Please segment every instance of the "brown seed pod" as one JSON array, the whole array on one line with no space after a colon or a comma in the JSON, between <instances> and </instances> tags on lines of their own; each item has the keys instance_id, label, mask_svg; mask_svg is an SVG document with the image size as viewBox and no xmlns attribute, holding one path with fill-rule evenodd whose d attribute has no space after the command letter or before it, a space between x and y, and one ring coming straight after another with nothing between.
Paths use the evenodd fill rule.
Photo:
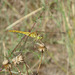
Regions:
<instances>
[{"instance_id":1,"label":"brown seed pod","mask_svg":"<svg viewBox=\"0 0 75 75\"><path fill-rule=\"evenodd\" d=\"M4 60L2 64L3 64L3 68L7 69L6 70L11 68L11 62L10 64L9 60L5 59L7 60Z\"/></svg>"},{"instance_id":2,"label":"brown seed pod","mask_svg":"<svg viewBox=\"0 0 75 75\"><path fill-rule=\"evenodd\" d=\"M38 49L41 53L42 52L46 51L46 45L45 47L44 43L37 43L38 47Z\"/></svg>"}]
</instances>

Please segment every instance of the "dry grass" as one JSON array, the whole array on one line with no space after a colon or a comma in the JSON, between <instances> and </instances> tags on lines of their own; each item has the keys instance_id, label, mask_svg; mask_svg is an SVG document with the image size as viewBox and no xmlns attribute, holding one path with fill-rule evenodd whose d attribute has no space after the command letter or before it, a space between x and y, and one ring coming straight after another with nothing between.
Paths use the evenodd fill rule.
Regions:
<instances>
[{"instance_id":1,"label":"dry grass","mask_svg":"<svg viewBox=\"0 0 75 75\"><path fill-rule=\"evenodd\" d=\"M75 23L75 7L74 0L68 0L64 1L58 0L50 0L46 1L42 0L28 0L30 1L22 0L1 0L0 3L0 37L1 35L0 42L0 60L1 58L0 66L1 68L3 60L6 59L5 57L9 58L10 62L12 61L12 57L15 57L12 53L11 57L8 57L11 52L15 49L14 54L16 53L16 55L21 52L19 52L20 49L22 53L25 61L28 65L27 64L28 69L27 67L29 73L27 73L26 69L25 64L22 64L15 66L19 68L12 67L11 72L18 75L26 75L34 73L32 74L34 75L37 71L38 64L40 67L38 71L39 75L75 75L75 61L74 63L75 56L75 52L74 48L75 40L74 35L75 35L74 31ZM41 58L41 53L38 51L37 50L36 45L37 41L36 41L32 38L29 37L21 38L25 35L19 35L12 33L7 32L8 29L11 29L25 31L37 31L54 32L66 32L66 34L64 35L56 33L45 33L47 34L42 33L44 38L42 41L46 46L48 51L49 52L44 52L42 57ZM9 72L11 75L10 71L5 73L5 69L4 68L2 72L0 72L0 75L8 75ZM19 43L21 39L23 39L21 43L16 49L15 46ZM41 67L39 64L41 59L42 61ZM20 70L21 72L19 73L18 71ZM41 13L41 17L40 15ZM41 35L41 32L40 33Z\"/></svg>"}]
</instances>

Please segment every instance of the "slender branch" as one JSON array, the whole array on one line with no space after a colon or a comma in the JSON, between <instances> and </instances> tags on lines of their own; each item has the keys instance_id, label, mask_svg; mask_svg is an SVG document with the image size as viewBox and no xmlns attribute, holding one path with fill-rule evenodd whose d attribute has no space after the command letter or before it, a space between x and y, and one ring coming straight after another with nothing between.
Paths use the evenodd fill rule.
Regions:
<instances>
[{"instance_id":1,"label":"slender branch","mask_svg":"<svg viewBox=\"0 0 75 75\"><path fill-rule=\"evenodd\" d=\"M29 75L28 71L28 67L25 61L24 62L24 63L26 67L27 75Z\"/></svg>"},{"instance_id":2,"label":"slender branch","mask_svg":"<svg viewBox=\"0 0 75 75\"><path fill-rule=\"evenodd\" d=\"M43 53L42 51L41 55L41 59L37 70L37 74L38 74L42 61Z\"/></svg>"},{"instance_id":3,"label":"slender branch","mask_svg":"<svg viewBox=\"0 0 75 75\"><path fill-rule=\"evenodd\" d=\"M11 69L9 68L10 75L12 75Z\"/></svg>"},{"instance_id":4,"label":"slender branch","mask_svg":"<svg viewBox=\"0 0 75 75\"><path fill-rule=\"evenodd\" d=\"M21 72L17 66L15 66L20 74L21 75Z\"/></svg>"}]
</instances>

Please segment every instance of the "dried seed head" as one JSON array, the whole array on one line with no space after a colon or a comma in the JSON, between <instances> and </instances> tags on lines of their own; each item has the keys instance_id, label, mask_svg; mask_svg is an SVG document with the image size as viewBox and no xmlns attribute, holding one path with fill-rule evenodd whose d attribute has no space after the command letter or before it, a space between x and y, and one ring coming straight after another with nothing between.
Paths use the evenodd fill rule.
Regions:
<instances>
[{"instance_id":1,"label":"dried seed head","mask_svg":"<svg viewBox=\"0 0 75 75\"><path fill-rule=\"evenodd\" d=\"M38 50L42 52L44 52L46 49L45 45L44 44L44 43L39 44L41 43L37 43L38 47Z\"/></svg>"},{"instance_id":2,"label":"dried seed head","mask_svg":"<svg viewBox=\"0 0 75 75\"><path fill-rule=\"evenodd\" d=\"M9 63L9 61L8 60L4 60L2 64L5 65Z\"/></svg>"},{"instance_id":3,"label":"dried seed head","mask_svg":"<svg viewBox=\"0 0 75 75\"><path fill-rule=\"evenodd\" d=\"M24 61L23 58L22 54L19 54L19 55L12 59L12 61L14 64L15 65L22 63Z\"/></svg>"},{"instance_id":4,"label":"dried seed head","mask_svg":"<svg viewBox=\"0 0 75 75\"><path fill-rule=\"evenodd\" d=\"M4 68L7 69L11 68L11 64L7 59L2 62L4 63L2 63Z\"/></svg>"}]
</instances>

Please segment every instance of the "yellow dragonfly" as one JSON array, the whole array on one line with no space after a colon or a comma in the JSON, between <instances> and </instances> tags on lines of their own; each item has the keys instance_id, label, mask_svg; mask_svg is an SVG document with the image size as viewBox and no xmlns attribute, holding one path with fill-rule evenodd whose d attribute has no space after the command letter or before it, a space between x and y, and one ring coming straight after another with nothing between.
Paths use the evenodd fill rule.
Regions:
<instances>
[{"instance_id":1,"label":"yellow dragonfly","mask_svg":"<svg viewBox=\"0 0 75 75\"><path fill-rule=\"evenodd\" d=\"M19 33L24 34L31 37L37 39L35 40L40 40L44 37L40 36L37 32L26 32L15 30L9 30L9 32Z\"/></svg>"}]
</instances>

